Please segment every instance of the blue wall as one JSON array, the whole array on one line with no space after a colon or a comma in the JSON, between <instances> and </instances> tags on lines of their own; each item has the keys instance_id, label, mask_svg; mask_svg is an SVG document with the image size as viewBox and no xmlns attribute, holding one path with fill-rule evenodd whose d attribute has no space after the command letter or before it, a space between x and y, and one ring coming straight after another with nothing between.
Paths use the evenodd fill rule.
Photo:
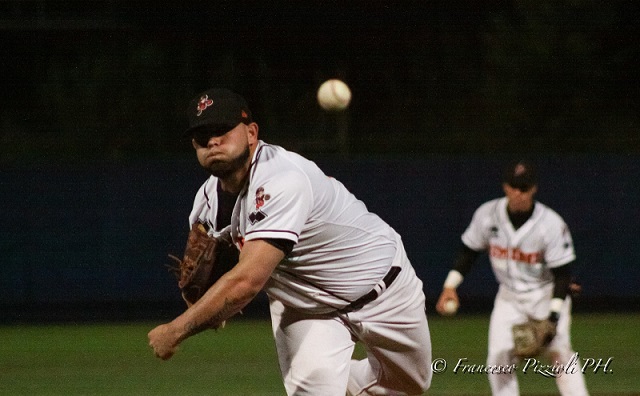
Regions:
<instances>
[{"instance_id":1,"label":"blue wall","mask_svg":"<svg viewBox=\"0 0 640 396\"><path fill-rule=\"evenodd\" d=\"M175 281L165 268L167 253L182 254L188 227L187 218L195 192L206 176L193 159L96 166L82 167L43 165L17 169L5 169L0 172L0 260L3 274L0 278L0 306L23 310L35 307L56 307L70 315L76 307L106 305L117 311L133 304L143 307L175 307L181 304ZM501 194L500 173L504 158L484 157L431 156L425 159L404 159L316 160L326 173L340 180L373 211L389 222L402 235L409 255L422 279L431 306L435 301L459 243L460 237L478 204ZM534 158L539 164L541 176L538 199L552 207L564 217L574 236L578 259L575 271L584 287L583 298L613 309L619 301L638 301L640 297L640 187L638 182L640 156L572 155ZM489 303L497 287L484 257L476 265L459 290L462 298L469 302ZM5 319L28 317L23 313L9 312L5 309ZM47 318L65 313L49 312ZM264 309L259 299L256 306Z\"/></svg>"}]
</instances>

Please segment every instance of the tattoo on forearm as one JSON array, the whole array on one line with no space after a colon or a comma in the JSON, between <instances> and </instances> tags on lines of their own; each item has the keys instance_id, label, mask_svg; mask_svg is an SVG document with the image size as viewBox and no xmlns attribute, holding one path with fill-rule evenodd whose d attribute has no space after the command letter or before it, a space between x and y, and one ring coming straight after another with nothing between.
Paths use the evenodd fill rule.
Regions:
<instances>
[{"instance_id":1,"label":"tattoo on forearm","mask_svg":"<svg viewBox=\"0 0 640 396\"><path fill-rule=\"evenodd\" d=\"M217 329L225 320L229 318L238 311L233 302L226 298L221 310L213 316L207 320L200 323L195 321L187 322L185 326L186 337L189 337L210 328L214 328Z\"/></svg>"}]
</instances>

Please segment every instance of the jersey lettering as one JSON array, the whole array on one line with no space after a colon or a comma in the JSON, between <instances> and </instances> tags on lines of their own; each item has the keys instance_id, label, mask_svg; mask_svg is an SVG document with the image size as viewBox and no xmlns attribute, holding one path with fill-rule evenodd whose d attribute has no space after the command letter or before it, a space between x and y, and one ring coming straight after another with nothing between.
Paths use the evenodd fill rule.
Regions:
<instances>
[{"instance_id":1,"label":"jersey lettering","mask_svg":"<svg viewBox=\"0 0 640 396\"><path fill-rule=\"evenodd\" d=\"M534 264L538 263L541 255L539 252L526 253L517 248L513 249L504 248L496 245L490 245L489 253L491 257L499 259L511 259L515 261L522 262L528 264Z\"/></svg>"}]
</instances>

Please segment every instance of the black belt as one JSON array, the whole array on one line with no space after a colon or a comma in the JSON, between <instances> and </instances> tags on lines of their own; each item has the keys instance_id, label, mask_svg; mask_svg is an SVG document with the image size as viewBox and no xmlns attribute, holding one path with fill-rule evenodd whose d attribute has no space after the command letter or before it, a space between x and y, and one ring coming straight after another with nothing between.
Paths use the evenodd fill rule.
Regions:
<instances>
[{"instance_id":1,"label":"black belt","mask_svg":"<svg viewBox=\"0 0 640 396\"><path fill-rule=\"evenodd\" d=\"M390 286L397 277L401 270L402 267L392 266L381 282L384 284L384 288L376 286L369 292L363 296L352 302L340 310L339 312L346 313L354 311L361 309L365 305L374 300L385 290Z\"/></svg>"}]
</instances>

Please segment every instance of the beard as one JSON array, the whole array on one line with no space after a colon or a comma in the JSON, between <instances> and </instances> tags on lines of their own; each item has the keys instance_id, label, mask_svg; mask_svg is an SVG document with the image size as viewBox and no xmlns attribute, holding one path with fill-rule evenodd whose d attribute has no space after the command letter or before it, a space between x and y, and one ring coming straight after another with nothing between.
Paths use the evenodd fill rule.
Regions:
<instances>
[{"instance_id":1,"label":"beard","mask_svg":"<svg viewBox=\"0 0 640 396\"><path fill-rule=\"evenodd\" d=\"M210 174L221 179L224 179L230 176L238 170L245 166L248 160L250 155L250 151L248 145L244 151L234 158L227 161L217 160L219 161L213 161L207 168Z\"/></svg>"}]
</instances>

